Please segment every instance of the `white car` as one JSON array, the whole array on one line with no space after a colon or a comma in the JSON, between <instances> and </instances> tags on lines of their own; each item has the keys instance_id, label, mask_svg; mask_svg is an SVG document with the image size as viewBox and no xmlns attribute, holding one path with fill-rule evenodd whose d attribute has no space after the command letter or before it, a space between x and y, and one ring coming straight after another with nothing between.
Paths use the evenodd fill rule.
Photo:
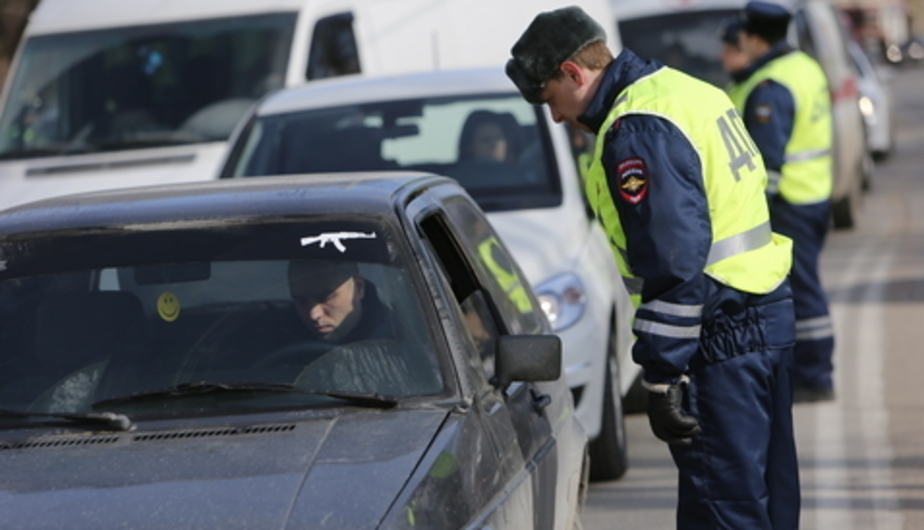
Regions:
<instances>
[{"instance_id":1,"label":"white car","mask_svg":"<svg viewBox=\"0 0 924 530\"><path fill-rule=\"evenodd\" d=\"M850 40L848 44L848 50L858 73L858 86L861 96L859 101L860 109L866 123L867 135L867 145L874 158L882 161L891 154L894 146L894 131L895 121L891 90L887 81L882 74L874 65L867 54L856 41Z\"/></svg>"},{"instance_id":2,"label":"white car","mask_svg":"<svg viewBox=\"0 0 924 530\"><path fill-rule=\"evenodd\" d=\"M616 479L626 471L627 461L622 399L642 371L631 359L632 334L630 324L633 311L603 230L590 212L582 191L581 166L592 149L592 137L553 122L547 109L526 103L500 68L430 72L390 77L325 80L269 95L236 130L221 178L234 178L281 174L371 170L417 170L451 176L460 182L485 211L535 289L556 333L562 337L564 373L573 394L577 416L591 439L591 479ZM493 264L490 247L481 254ZM488 265L494 274L504 272Z\"/></svg>"},{"instance_id":3,"label":"white car","mask_svg":"<svg viewBox=\"0 0 924 530\"><path fill-rule=\"evenodd\" d=\"M832 197L832 220L835 228L844 229L853 227L862 196L862 185L870 168L865 143L863 121L859 107L858 80L845 45L849 39L841 25L836 7L828 0L777 0L794 14L789 33L790 44L817 59L828 79L831 96L834 127L834 153L835 175ZM680 2L665 0L642 2L635 0L610 0L623 45L645 58L655 59L724 88L728 80L719 61L720 42L717 32L723 20L738 13L746 5L746 0L691 0Z\"/></svg>"}]
</instances>

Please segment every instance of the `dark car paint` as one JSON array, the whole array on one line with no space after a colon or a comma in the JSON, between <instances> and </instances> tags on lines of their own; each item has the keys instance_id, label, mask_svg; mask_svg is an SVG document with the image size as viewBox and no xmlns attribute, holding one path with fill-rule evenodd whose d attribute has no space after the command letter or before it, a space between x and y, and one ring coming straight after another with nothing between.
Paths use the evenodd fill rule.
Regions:
<instances>
[{"instance_id":1,"label":"dark car paint","mask_svg":"<svg viewBox=\"0 0 924 530\"><path fill-rule=\"evenodd\" d=\"M550 425L542 410L534 410L533 405L537 397L531 385L517 385L506 392L504 397L484 381L482 373L473 366L470 344L452 344L457 366L463 367L470 387L475 389L473 409L480 412L484 429L491 433L495 446L505 462L520 461L535 472L530 474L532 495L531 504L536 508L530 516L532 528L551 528L554 518L557 455L548 446L553 442ZM458 224L459 219L445 211L444 204L461 196L458 186L433 186L427 194L416 198L407 206L407 215L416 224L409 229L418 230L421 220L435 214L444 215L460 251L471 262L475 260L476 252L464 243L464 238L457 235L472 228ZM463 334L454 328L462 322L461 314L449 315L440 314L449 329L447 336L457 337ZM426 276L431 283L431 291L442 294L437 299L452 299L447 286L431 276ZM421 248L421 257L425 261L422 270L438 270L440 266L431 254ZM513 520L523 520L524 514L511 515ZM548 323L544 321L544 332L551 332ZM492 515L503 518L503 509ZM448 306L440 304L436 308L446 310ZM513 480L516 474L508 474L507 480ZM416 247L423 247L418 239ZM519 456L513 453L519 448ZM509 507L516 502L507 502Z\"/></svg>"},{"instance_id":2,"label":"dark car paint","mask_svg":"<svg viewBox=\"0 0 924 530\"><path fill-rule=\"evenodd\" d=\"M3 472L0 482L0 520L2 528L229 528L238 527L281 528L289 520L312 527L339 528L375 528L438 431L448 411L439 409L394 410L389 412L342 409L337 415L324 412L276 415L272 423L248 423L239 416L222 426L204 427L194 422L166 422L157 430L142 424L137 432L98 434L94 443L85 443L88 433L48 434L30 440L31 445L0 450ZM239 433L242 427L253 427L254 433ZM7 430L0 444L10 444ZM179 423L195 425L183 429Z\"/></svg>"},{"instance_id":3,"label":"dark car paint","mask_svg":"<svg viewBox=\"0 0 924 530\"><path fill-rule=\"evenodd\" d=\"M242 416L166 421L159 425L140 424L137 432L104 435L118 438L111 444L68 445L53 438L84 439L92 433L60 434L62 429L50 429L23 442L14 430L0 431L0 527L186 527L439 528L479 526L549 528L553 527L558 459L555 441L533 384L513 384L506 396L488 382L474 363L470 339L461 339L461 317L444 282L433 273L433 260L419 239L418 216L439 210L441 201L453 196L472 201L453 181L428 175L367 178L334 177L249 179L172 187L170 191L124 191L47 201L0 215L0 235L85 228L127 229L160 222L225 223L304 214L334 215L356 211L392 219L409 236L407 242L419 264L457 373L448 381L455 405L447 416L444 395L428 410L363 411L321 420L287 414L282 421L296 425L292 431L216 437L187 434L198 430L240 426L249 420ZM137 445L132 439L151 434L156 441Z\"/></svg>"}]
</instances>

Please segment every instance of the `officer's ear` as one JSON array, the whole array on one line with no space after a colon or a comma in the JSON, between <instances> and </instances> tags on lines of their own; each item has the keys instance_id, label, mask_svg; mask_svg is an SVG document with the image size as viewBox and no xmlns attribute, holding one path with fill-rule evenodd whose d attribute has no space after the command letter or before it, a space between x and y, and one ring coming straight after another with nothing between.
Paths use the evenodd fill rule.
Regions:
<instances>
[{"instance_id":1,"label":"officer's ear","mask_svg":"<svg viewBox=\"0 0 924 530\"><path fill-rule=\"evenodd\" d=\"M565 61L559 66L563 76L570 78L578 87L583 86L587 80L584 70L576 63L571 61Z\"/></svg>"}]
</instances>

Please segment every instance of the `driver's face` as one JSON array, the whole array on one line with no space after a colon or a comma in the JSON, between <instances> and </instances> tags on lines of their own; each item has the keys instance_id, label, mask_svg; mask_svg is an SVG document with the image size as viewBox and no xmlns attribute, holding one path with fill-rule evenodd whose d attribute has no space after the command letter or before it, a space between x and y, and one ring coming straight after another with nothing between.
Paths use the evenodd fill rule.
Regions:
<instances>
[{"instance_id":1,"label":"driver's face","mask_svg":"<svg viewBox=\"0 0 924 530\"><path fill-rule=\"evenodd\" d=\"M364 281L360 276L353 276L338 284L322 281L310 277L304 278L295 277L290 279L290 292L300 317L309 329L323 340L334 341L346 335L356 324L359 314L357 310L363 295Z\"/></svg>"},{"instance_id":2,"label":"driver's face","mask_svg":"<svg viewBox=\"0 0 924 530\"><path fill-rule=\"evenodd\" d=\"M474 132L472 143L472 152L475 158L485 160L493 160L503 162L507 156L507 142L504 136L504 133L500 125L493 123L483 123Z\"/></svg>"}]
</instances>

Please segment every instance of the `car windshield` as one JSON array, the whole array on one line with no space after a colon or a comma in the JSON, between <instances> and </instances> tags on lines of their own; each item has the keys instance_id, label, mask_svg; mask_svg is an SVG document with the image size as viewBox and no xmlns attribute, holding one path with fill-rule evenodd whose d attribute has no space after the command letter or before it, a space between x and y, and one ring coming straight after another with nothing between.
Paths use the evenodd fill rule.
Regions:
<instances>
[{"instance_id":1,"label":"car windshield","mask_svg":"<svg viewBox=\"0 0 924 530\"><path fill-rule=\"evenodd\" d=\"M65 236L50 234L37 238L0 240L0 409L40 414L59 413L115 412L133 416L201 414L231 408L251 410L367 404L443 392L445 363L436 344L414 279L387 224L353 219L293 223L278 221L188 230L88 231ZM0 418L0 422L25 421L11 414Z\"/></svg>"},{"instance_id":2,"label":"car windshield","mask_svg":"<svg viewBox=\"0 0 924 530\"><path fill-rule=\"evenodd\" d=\"M413 170L433 172L455 178L486 211L560 205L561 193L540 108L528 104L515 93L474 97L449 97L368 103L259 117L251 123L246 134L240 139L223 177L247 177L280 174L375 170Z\"/></svg>"},{"instance_id":3,"label":"car windshield","mask_svg":"<svg viewBox=\"0 0 924 530\"><path fill-rule=\"evenodd\" d=\"M620 20L619 29L623 44L641 57L648 59L654 59L718 86L724 88L729 81L728 74L724 72L720 60L720 41L718 33L722 20L734 15L736 10L702 10Z\"/></svg>"},{"instance_id":4,"label":"car windshield","mask_svg":"<svg viewBox=\"0 0 924 530\"><path fill-rule=\"evenodd\" d=\"M282 86L296 18L295 13L285 13L35 36L26 40L0 123L0 158L23 158L36 156L225 140L251 104L264 94Z\"/></svg>"}]
</instances>

